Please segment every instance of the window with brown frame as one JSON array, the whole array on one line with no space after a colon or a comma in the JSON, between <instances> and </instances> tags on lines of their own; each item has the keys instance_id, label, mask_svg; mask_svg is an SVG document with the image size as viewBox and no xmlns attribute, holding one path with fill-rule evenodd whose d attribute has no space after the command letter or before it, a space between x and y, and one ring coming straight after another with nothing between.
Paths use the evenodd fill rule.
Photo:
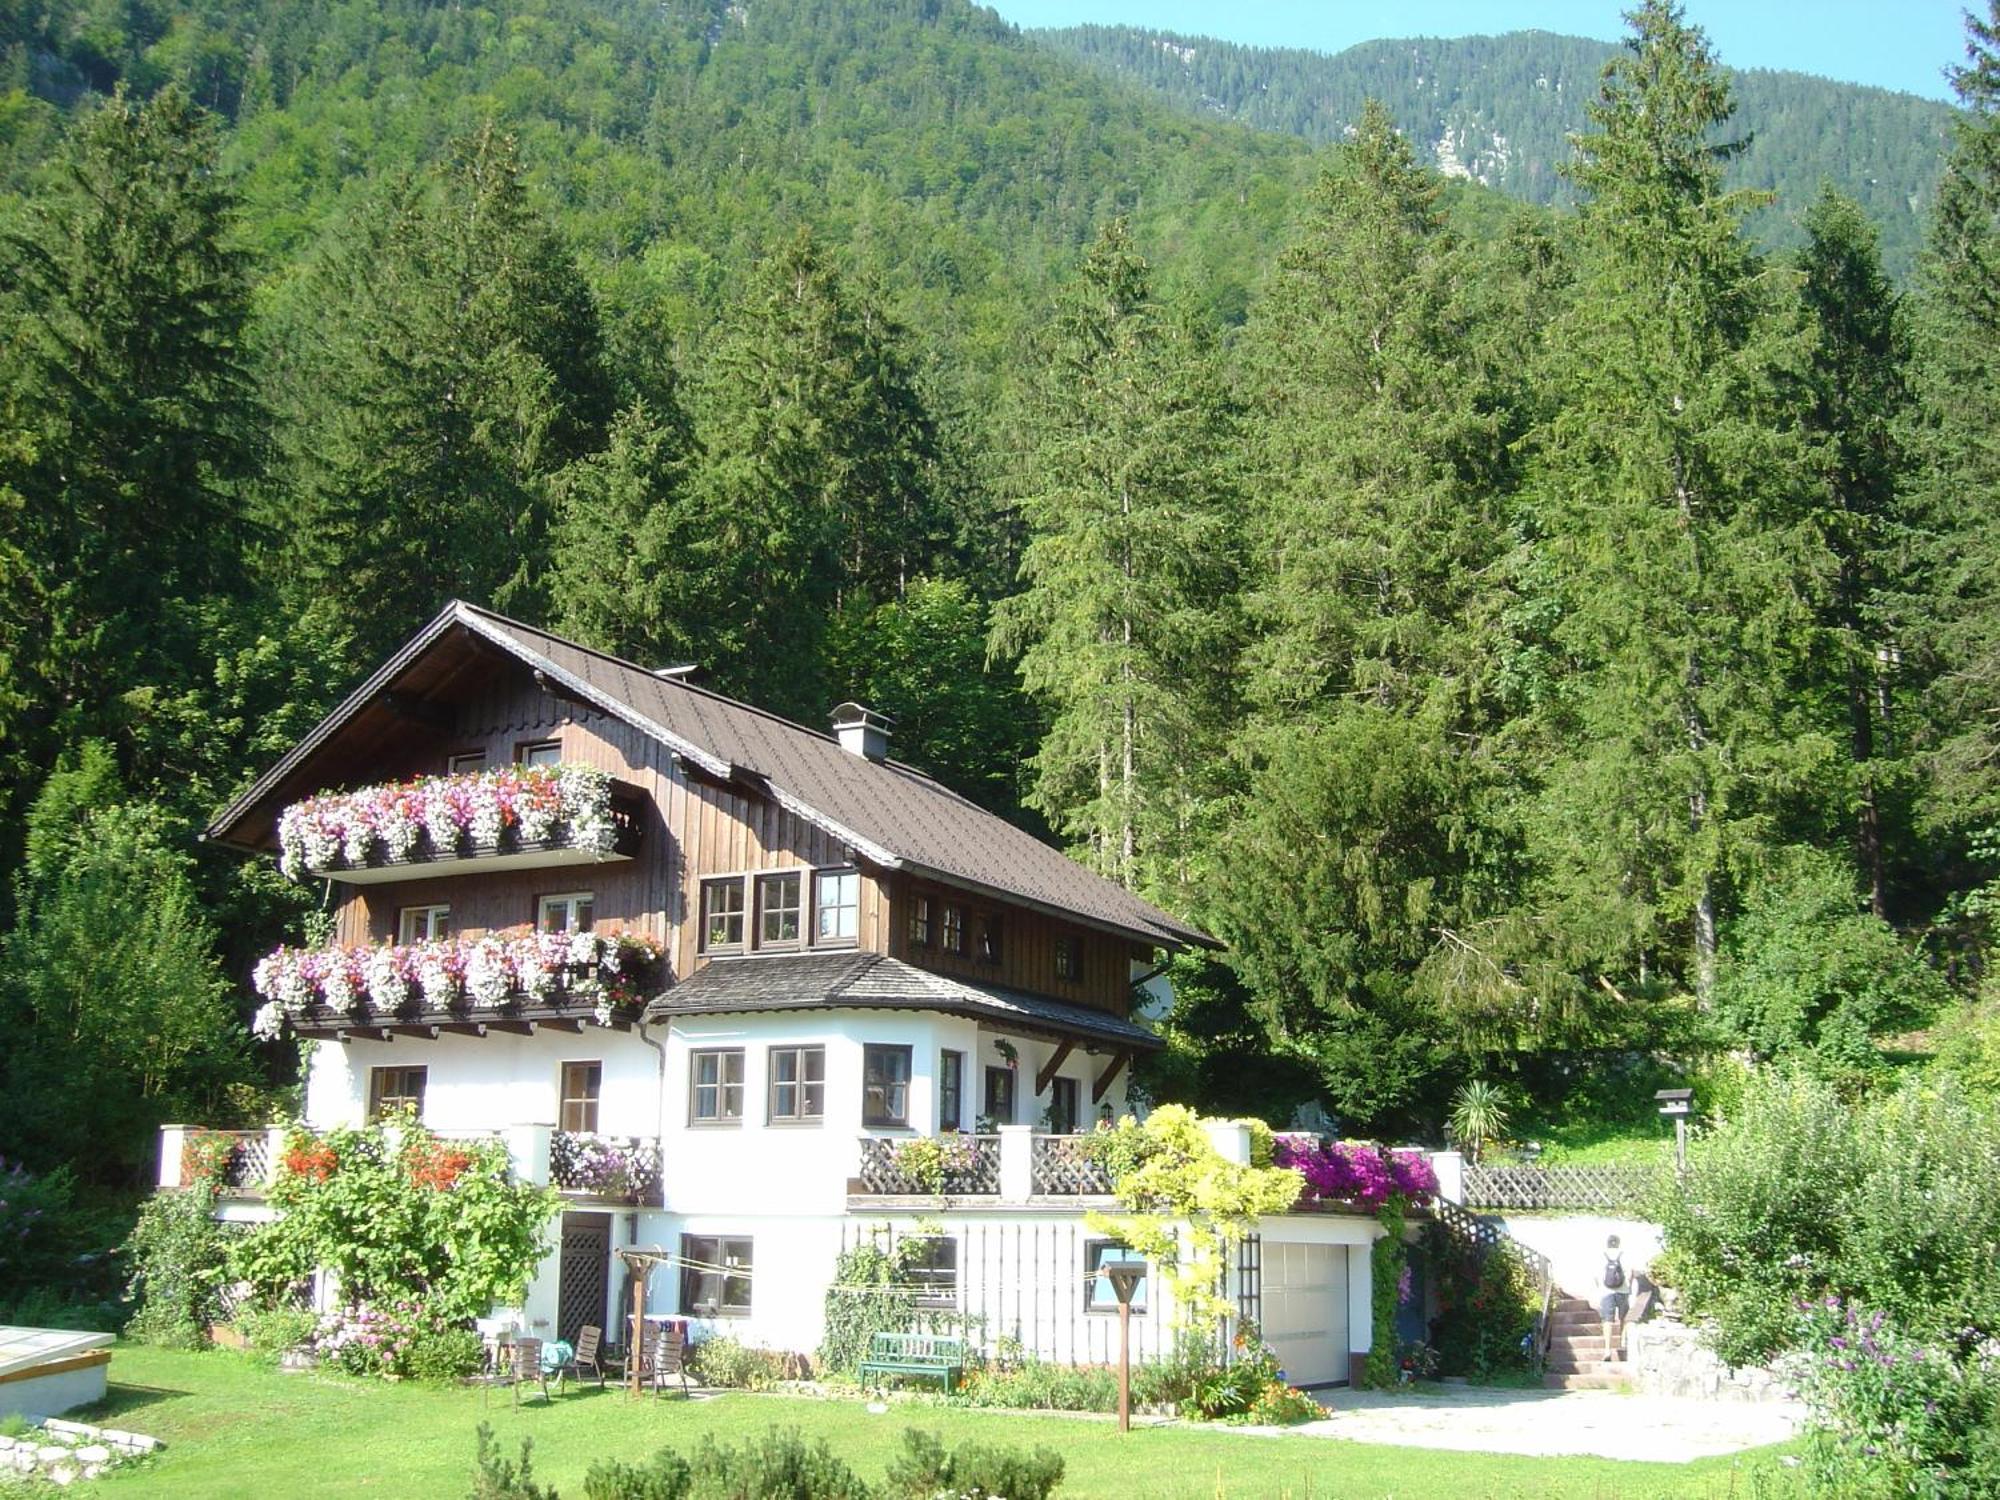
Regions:
<instances>
[{"instance_id":1,"label":"window with brown frame","mask_svg":"<svg viewBox=\"0 0 2000 1500\"><path fill-rule=\"evenodd\" d=\"M1050 1103L1047 1114L1050 1131L1055 1134L1074 1134L1081 1128L1079 1083L1075 1078L1059 1076L1051 1081Z\"/></svg>"},{"instance_id":2,"label":"window with brown frame","mask_svg":"<svg viewBox=\"0 0 2000 1500\"><path fill-rule=\"evenodd\" d=\"M906 1045L868 1044L864 1048L863 1125L877 1128L901 1128L908 1127L912 1048Z\"/></svg>"},{"instance_id":3,"label":"window with brown frame","mask_svg":"<svg viewBox=\"0 0 2000 1500\"><path fill-rule=\"evenodd\" d=\"M407 1110L421 1120L427 1079L427 1066L389 1066L371 1068L369 1118L376 1121Z\"/></svg>"},{"instance_id":4,"label":"window with brown frame","mask_svg":"<svg viewBox=\"0 0 2000 1500\"><path fill-rule=\"evenodd\" d=\"M930 898L923 896L914 896L911 901L908 938L910 946L915 949L930 948L933 940Z\"/></svg>"},{"instance_id":5,"label":"window with brown frame","mask_svg":"<svg viewBox=\"0 0 2000 1500\"><path fill-rule=\"evenodd\" d=\"M996 1125L1014 1124L1016 1071L1005 1066L989 1066L985 1071L983 1117Z\"/></svg>"},{"instance_id":6,"label":"window with brown frame","mask_svg":"<svg viewBox=\"0 0 2000 1500\"><path fill-rule=\"evenodd\" d=\"M560 740L546 740L516 745L516 763L525 767L551 766L561 763L562 749Z\"/></svg>"},{"instance_id":7,"label":"window with brown frame","mask_svg":"<svg viewBox=\"0 0 2000 1500\"><path fill-rule=\"evenodd\" d=\"M690 1121L698 1125L740 1125L743 1118L745 1055L741 1048L700 1050L690 1054Z\"/></svg>"},{"instance_id":8,"label":"window with brown frame","mask_svg":"<svg viewBox=\"0 0 2000 1500\"><path fill-rule=\"evenodd\" d=\"M599 1105L602 1077L602 1062L593 1060L564 1062L561 1066L560 1089L561 1093L559 1117L560 1129L567 1132L594 1133L599 1129Z\"/></svg>"},{"instance_id":9,"label":"window with brown frame","mask_svg":"<svg viewBox=\"0 0 2000 1500\"><path fill-rule=\"evenodd\" d=\"M680 1292L682 1314L706 1317L745 1317L751 1313L753 1242L751 1238L682 1235L680 1241L682 1266Z\"/></svg>"},{"instance_id":10,"label":"window with brown frame","mask_svg":"<svg viewBox=\"0 0 2000 1500\"><path fill-rule=\"evenodd\" d=\"M477 772L485 768L488 756L484 750L479 750L451 755L447 762L448 773L454 775Z\"/></svg>"},{"instance_id":11,"label":"window with brown frame","mask_svg":"<svg viewBox=\"0 0 2000 1500\"><path fill-rule=\"evenodd\" d=\"M756 882L758 917L758 943L760 947L784 947L798 945L801 933L802 885L801 871L794 870L758 875Z\"/></svg>"},{"instance_id":12,"label":"window with brown frame","mask_svg":"<svg viewBox=\"0 0 2000 1500\"><path fill-rule=\"evenodd\" d=\"M963 1128L963 1105L965 1053L954 1050L943 1050L940 1055L939 1082L939 1130L944 1131L957 1131Z\"/></svg>"},{"instance_id":13,"label":"window with brown frame","mask_svg":"<svg viewBox=\"0 0 2000 1500\"><path fill-rule=\"evenodd\" d=\"M422 942L441 939L450 935L450 906L445 903L401 908L398 915L398 942L406 946Z\"/></svg>"},{"instance_id":14,"label":"window with brown frame","mask_svg":"<svg viewBox=\"0 0 2000 1500\"><path fill-rule=\"evenodd\" d=\"M825 1090L825 1050L823 1046L773 1047L768 1051L768 1118L772 1123L817 1124L824 1118Z\"/></svg>"},{"instance_id":15,"label":"window with brown frame","mask_svg":"<svg viewBox=\"0 0 2000 1500\"><path fill-rule=\"evenodd\" d=\"M1055 974L1058 979L1073 981L1080 976L1080 941L1072 935L1060 934L1054 939L1054 964Z\"/></svg>"},{"instance_id":16,"label":"window with brown frame","mask_svg":"<svg viewBox=\"0 0 2000 1500\"><path fill-rule=\"evenodd\" d=\"M946 952L963 955L965 949L964 910L955 904L946 903L942 908L941 929L941 947Z\"/></svg>"},{"instance_id":17,"label":"window with brown frame","mask_svg":"<svg viewBox=\"0 0 2000 1500\"><path fill-rule=\"evenodd\" d=\"M740 951L745 945L746 919L745 881L740 877L704 880L701 886L701 947L704 952Z\"/></svg>"},{"instance_id":18,"label":"window with brown frame","mask_svg":"<svg viewBox=\"0 0 2000 1500\"><path fill-rule=\"evenodd\" d=\"M977 919L975 955L978 962L987 965L999 965L1002 961L1002 922L999 914L985 913Z\"/></svg>"}]
</instances>

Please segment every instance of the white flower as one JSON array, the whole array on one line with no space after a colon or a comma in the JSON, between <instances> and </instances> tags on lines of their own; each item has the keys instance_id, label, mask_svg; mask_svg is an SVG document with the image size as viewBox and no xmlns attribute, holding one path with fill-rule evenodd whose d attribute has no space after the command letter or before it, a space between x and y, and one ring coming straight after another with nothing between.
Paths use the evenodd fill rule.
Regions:
<instances>
[{"instance_id":1,"label":"white flower","mask_svg":"<svg viewBox=\"0 0 2000 1500\"><path fill-rule=\"evenodd\" d=\"M504 827L503 809L497 791L490 782L479 781L469 788L470 812L469 829L473 842L481 846L493 846L499 843Z\"/></svg>"},{"instance_id":2,"label":"white flower","mask_svg":"<svg viewBox=\"0 0 2000 1500\"><path fill-rule=\"evenodd\" d=\"M423 945L418 953L417 976L426 1004L434 1008L449 1007L458 997L458 981L449 964L452 952L448 944L431 942Z\"/></svg>"},{"instance_id":3,"label":"white flower","mask_svg":"<svg viewBox=\"0 0 2000 1500\"><path fill-rule=\"evenodd\" d=\"M493 939L483 939L471 947L465 958L465 986L470 997L475 1003L496 1007L514 991L514 978L504 945Z\"/></svg>"},{"instance_id":4,"label":"white flower","mask_svg":"<svg viewBox=\"0 0 2000 1500\"><path fill-rule=\"evenodd\" d=\"M569 934L567 961L577 967L593 967L599 960L602 943L595 931L581 930Z\"/></svg>"},{"instance_id":5,"label":"white flower","mask_svg":"<svg viewBox=\"0 0 2000 1500\"><path fill-rule=\"evenodd\" d=\"M354 971L345 954L333 954L321 979L321 993L326 1003L336 1010L351 1013L359 1008L360 993L354 982Z\"/></svg>"},{"instance_id":6,"label":"white flower","mask_svg":"<svg viewBox=\"0 0 2000 1500\"><path fill-rule=\"evenodd\" d=\"M599 1000L593 1010L593 1022L601 1027L610 1025L613 1018L613 1008L607 995Z\"/></svg>"},{"instance_id":7,"label":"white flower","mask_svg":"<svg viewBox=\"0 0 2000 1500\"><path fill-rule=\"evenodd\" d=\"M434 852L441 856L456 850L462 831L452 780L448 778L433 778L422 785L421 814L423 825Z\"/></svg>"},{"instance_id":8,"label":"white flower","mask_svg":"<svg viewBox=\"0 0 2000 1500\"><path fill-rule=\"evenodd\" d=\"M282 1035L284 1020L284 1008L274 999L259 1008L252 1019L251 1028L253 1036L260 1040L276 1040Z\"/></svg>"},{"instance_id":9,"label":"white flower","mask_svg":"<svg viewBox=\"0 0 2000 1500\"><path fill-rule=\"evenodd\" d=\"M513 944L512 961L522 992L535 999L544 1001L556 990L562 958L552 945L543 941L545 934L532 934Z\"/></svg>"},{"instance_id":10,"label":"white flower","mask_svg":"<svg viewBox=\"0 0 2000 1500\"><path fill-rule=\"evenodd\" d=\"M376 824L376 831L391 858L406 859L414 848L420 832L419 823L411 816L403 798L397 797L382 809Z\"/></svg>"},{"instance_id":11,"label":"white flower","mask_svg":"<svg viewBox=\"0 0 2000 1500\"><path fill-rule=\"evenodd\" d=\"M378 1009L387 1012L399 1010L409 1000L410 986L405 969L405 951L395 947L383 947L375 950L369 960L366 971L366 987L371 1000Z\"/></svg>"}]
</instances>

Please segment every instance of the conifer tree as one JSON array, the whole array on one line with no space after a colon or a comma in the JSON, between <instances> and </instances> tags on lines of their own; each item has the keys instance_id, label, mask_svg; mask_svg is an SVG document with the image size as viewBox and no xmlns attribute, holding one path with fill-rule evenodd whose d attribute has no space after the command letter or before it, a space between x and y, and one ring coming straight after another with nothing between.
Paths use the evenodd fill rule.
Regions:
<instances>
[{"instance_id":1,"label":"conifer tree","mask_svg":"<svg viewBox=\"0 0 2000 1500\"><path fill-rule=\"evenodd\" d=\"M1121 219L1098 234L1058 306L1038 375L1019 504L1029 534L1021 566L1022 591L996 607L995 651L1018 658L1023 685L1042 707L1050 728L1034 761L1035 783L1029 801L1092 867L1134 889L1185 905L1197 838L1215 816L1215 762L1228 709L1227 663L1234 646L1238 490L1232 466L1237 416L1214 376L1211 351L1194 327L1154 301L1148 268Z\"/></svg>"},{"instance_id":2,"label":"conifer tree","mask_svg":"<svg viewBox=\"0 0 2000 1500\"><path fill-rule=\"evenodd\" d=\"M1803 363L1803 334L1771 296L1739 224L1754 200L1722 190L1723 165L1743 142L1715 140L1734 110L1705 38L1668 0L1649 0L1632 14L1627 53L1608 65L1575 166L1586 258L1574 306L1553 335L1564 407L1541 431L1529 513L1546 558L1542 607L1554 612L1561 689L1541 715L1552 762L1533 831L1551 929L1571 935L1576 965L1597 969L1607 995L1662 968L1706 1002L1716 982L1719 914L1730 870L1752 862L1786 796L1807 796L1811 771L1835 756L1824 723L1788 721L1789 684L1805 673L1815 646L1814 581L1831 570L1804 517L1802 462L1783 377Z\"/></svg>"}]
</instances>

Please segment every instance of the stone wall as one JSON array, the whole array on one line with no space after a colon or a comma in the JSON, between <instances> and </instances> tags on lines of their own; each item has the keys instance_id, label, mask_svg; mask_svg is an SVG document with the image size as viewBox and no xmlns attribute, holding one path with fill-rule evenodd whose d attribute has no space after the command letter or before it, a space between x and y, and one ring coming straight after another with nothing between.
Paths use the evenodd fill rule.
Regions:
<instances>
[{"instance_id":1,"label":"stone wall","mask_svg":"<svg viewBox=\"0 0 2000 1500\"><path fill-rule=\"evenodd\" d=\"M1793 1400L1793 1390L1778 1371L1760 1367L1732 1369L1702 1343L1700 1329L1673 1319L1654 1317L1643 1323L1628 1325L1625 1336L1627 1369L1634 1388L1645 1394L1764 1403Z\"/></svg>"}]
</instances>

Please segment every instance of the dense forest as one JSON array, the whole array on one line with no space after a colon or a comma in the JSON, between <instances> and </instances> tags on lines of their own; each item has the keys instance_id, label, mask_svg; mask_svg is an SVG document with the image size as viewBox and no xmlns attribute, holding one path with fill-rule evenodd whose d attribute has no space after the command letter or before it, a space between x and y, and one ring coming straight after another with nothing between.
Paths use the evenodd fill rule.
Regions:
<instances>
[{"instance_id":1,"label":"dense forest","mask_svg":"<svg viewBox=\"0 0 2000 1500\"><path fill-rule=\"evenodd\" d=\"M1188 110L1328 144L1346 138L1370 98L1381 102L1430 164L1530 202L1576 204L1575 184L1563 173L1572 135L1584 130L1601 71L1617 50L1604 42L1537 31L1490 36L1369 41L1336 54L1248 45L1127 26L1082 25L1029 33L1036 39L1113 77L1135 80ZM1795 249L1807 239L1804 217L1823 180L1856 200L1878 228L1884 262L1900 280L1912 270L1923 240L1952 118L1949 107L1914 95L1776 70L1745 70L1731 74L1731 89L1751 148L1732 159L1725 182L1774 194L1774 209L1747 225L1754 239L1770 248Z\"/></svg>"},{"instance_id":2,"label":"dense forest","mask_svg":"<svg viewBox=\"0 0 2000 1500\"><path fill-rule=\"evenodd\" d=\"M1986 948L2000 858L2000 412L2000 37L1975 22L1915 283L1899 291L1866 204L1821 188L1792 251L1764 247L1762 198L1731 188L1738 141L1763 123L1671 4L1651 3L1594 85L1560 207L1528 206L1444 177L1379 104L1330 147L1186 114L1065 58L960 0L701 3L7 0L0 23L0 845L8 870L0 951L0 1153L113 1185L142 1177L157 1121L263 1115L297 1073L291 1045L249 1041L243 979L253 954L324 930L312 893L196 843L193 830L448 596L468 597L648 662L698 661L714 684L813 723L850 696L898 717L898 753L1224 938L1226 955L1182 964L1157 1093L1281 1118L1315 1099L1350 1132L1436 1136L1457 1088L1487 1078L1545 1111L1735 1057L1792 1058L1860 1087L1922 1052L2000 1087Z\"/></svg>"}]
</instances>

